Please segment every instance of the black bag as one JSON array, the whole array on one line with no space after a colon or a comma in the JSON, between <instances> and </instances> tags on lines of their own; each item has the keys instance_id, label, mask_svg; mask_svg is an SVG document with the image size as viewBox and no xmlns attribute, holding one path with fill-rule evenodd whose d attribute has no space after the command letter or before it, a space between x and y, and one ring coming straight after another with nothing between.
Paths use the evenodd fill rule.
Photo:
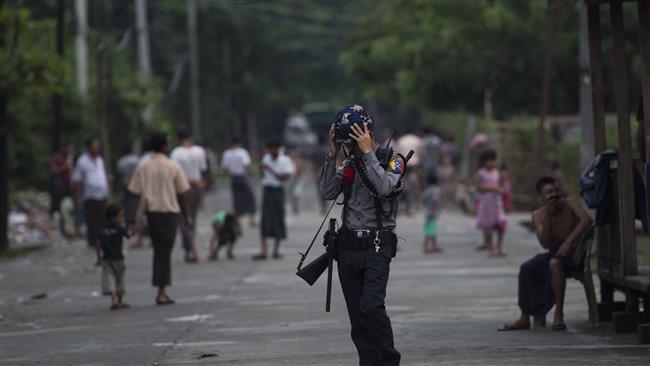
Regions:
<instances>
[{"instance_id":1,"label":"black bag","mask_svg":"<svg viewBox=\"0 0 650 366\"><path fill-rule=\"evenodd\" d=\"M580 182L580 194L588 207L592 209L602 207L607 198L609 189L609 170L610 162L618 159L618 154L615 150L609 149L596 156L588 165L581 175Z\"/></svg>"}]
</instances>

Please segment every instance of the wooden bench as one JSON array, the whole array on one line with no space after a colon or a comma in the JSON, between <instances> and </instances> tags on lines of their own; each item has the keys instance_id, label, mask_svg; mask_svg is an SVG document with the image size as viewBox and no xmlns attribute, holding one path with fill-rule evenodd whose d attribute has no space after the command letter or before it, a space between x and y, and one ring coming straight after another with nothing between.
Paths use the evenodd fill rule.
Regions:
<instances>
[{"instance_id":1,"label":"wooden bench","mask_svg":"<svg viewBox=\"0 0 650 366\"><path fill-rule=\"evenodd\" d=\"M594 327L599 325L599 316L596 296L593 281L593 273L591 267L591 257L595 232L595 227L591 226L582 236L576 248L573 260L575 265L579 268L583 268L582 272L578 272L569 277L581 282L584 288L587 300L589 311L589 323Z\"/></svg>"}]
</instances>

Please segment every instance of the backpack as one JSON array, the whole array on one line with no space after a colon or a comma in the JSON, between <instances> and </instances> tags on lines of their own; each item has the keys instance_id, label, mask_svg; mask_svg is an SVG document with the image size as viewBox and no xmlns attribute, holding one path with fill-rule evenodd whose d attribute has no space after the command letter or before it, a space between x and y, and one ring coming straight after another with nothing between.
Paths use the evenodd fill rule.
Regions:
<instances>
[{"instance_id":1,"label":"backpack","mask_svg":"<svg viewBox=\"0 0 650 366\"><path fill-rule=\"evenodd\" d=\"M609 170L610 162L618 159L618 152L612 149L608 149L597 155L588 165L582 173L580 179L580 194L588 207L593 209L601 207L606 201L609 189Z\"/></svg>"}]
</instances>

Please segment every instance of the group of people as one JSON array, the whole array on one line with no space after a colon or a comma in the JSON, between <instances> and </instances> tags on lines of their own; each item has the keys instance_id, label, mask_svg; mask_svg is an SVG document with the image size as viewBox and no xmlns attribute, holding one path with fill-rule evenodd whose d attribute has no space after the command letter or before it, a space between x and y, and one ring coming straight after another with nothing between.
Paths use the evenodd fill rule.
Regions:
<instances>
[{"instance_id":1,"label":"group of people","mask_svg":"<svg viewBox=\"0 0 650 366\"><path fill-rule=\"evenodd\" d=\"M181 131L178 135L179 145L173 149L168 135L161 133L151 134L143 145L144 152L139 156L128 151L117 161L116 170L124 199L120 204L110 203L113 178L107 171L102 155L99 140L94 138L86 141L86 151L75 160L72 145L68 144L52 158L51 167L56 192L53 210L61 212L65 207L60 202L67 197L73 198L74 206L73 213L83 212L88 246L96 249L98 266L102 267L102 289L105 295L111 295L111 310L129 307L123 301L125 268L123 250L123 239L138 235L133 248L142 248L144 236L150 237L153 250L153 266L152 285L159 289L155 301L160 305L175 303L164 290L171 284L171 255L177 233L180 228L185 261L192 264L199 261L195 238L196 217L209 181L209 158L205 149L195 144L189 134ZM210 221L213 233L210 240L208 261L218 260L221 249L227 248L227 259L234 259L233 246L242 232L239 220L241 216L248 215L250 227L257 227L255 197L247 176L252 161L248 151L236 140L222 155L221 166L230 176L233 209L215 212ZM262 199L260 233L260 251L253 260L281 259L280 242L286 238L285 207L285 185L295 173L296 167L293 159L283 153L280 142L269 141L260 166L261 171ZM268 239L274 240L271 252L268 247Z\"/></svg>"},{"instance_id":2,"label":"group of people","mask_svg":"<svg viewBox=\"0 0 650 366\"><path fill-rule=\"evenodd\" d=\"M437 242L439 217L445 206L440 181L453 177L454 148L443 151L430 133L424 138L418 150L421 155L414 165L397 152L385 162L377 156L373 120L364 108L358 105L349 105L339 112L329 134L329 152L325 158L320 176L319 191L323 200L333 200L343 193L342 224L337 234L335 258L352 329L352 339L357 348L361 364L399 365L401 356L394 345L391 323L384 307L390 262L397 252L397 239L394 233L399 202L411 183L425 181L424 187L418 195L425 212L423 252L431 254L443 251ZM52 161L52 173L61 175L63 184L69 184L77 205L84 207L87 243L96 248L98 265L102 265L102 290L111 296L111 309L128 308L124 300L124 270L123 240L138 233L138 215L145 215L153 252L152 285L158 289L155 301L158 305L174 304L165 289L171 285L171 254L177 232L180 226L186 262L198 262L195 239L196 218L207 183L208 159L204 149L195 145L188 134L179 134L180 145L172 151L170 137L163 133L154 133L147 141L149 151L138 158L126 156L118 161L118 170L126 195L122 205L109 204L111 178L106 172L98 140L92 139L86 142L87 151L74 163L64 151ZM519 319L498 329L503 331L530 329L532 316L537 325L543 324L546 313L555 306L553 330L567 329L562 315L566 277L583 265L574 261L575 246L591 225L590 217L575 201L565 196L557 179L551 175L538 179L536 190L542 206L532 214L532 224L540 244L546 251L521 264L519 275L518 302L521 312ZM285 218L285 187L298 168L295 159L283 153L280 142L269 141L260 165L262 193L260 232L260 250L253 260L281 259L280 242L287 237ZM216 212L209 221L213 229L208 259L217 260L222 249L227 247L227 258L234 258L233 247L242 230L239 218L248 214L250 226L257 227L255 194L247 177L252 158L238 140L234 140L232 146L223 153L221 165L229 174L234 210ZM502 243L507 224L505 215L512 202L506 167L498 167L496 153L488 148L477 154L478 163L473 182L478 194L476 201L476 227L483 232L483 248L492 256L505 256ZM408 146L403 135L398 141L398 152ZM428 154L438 154L434 165Z\"/></svg>"}]
</instances>

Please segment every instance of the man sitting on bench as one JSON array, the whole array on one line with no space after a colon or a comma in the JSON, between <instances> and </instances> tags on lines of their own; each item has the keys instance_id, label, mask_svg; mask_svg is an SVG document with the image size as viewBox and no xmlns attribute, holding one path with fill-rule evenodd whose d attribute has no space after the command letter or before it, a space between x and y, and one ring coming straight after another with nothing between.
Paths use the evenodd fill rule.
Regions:
<instances>
[{"instance_id":1,"label":"man sitting on bench","mask_svg":"<svg viewBox=\"0 0 650 366\"><path fill-rule=\"evenodd\" d=\"M588 215L573 199L562 197L557 182L553 177L546 176L539 179L536 184L536 188L542 207L533 212L532 217L533 228L542 247L548 251L534 256L520 266L518 290L518 304L521 311L521 317L515 321L498 328L502 331L530 329L530 316L534 317L536 325L544 326L546 313L555 305L555 312L552 330L566 330L566 325L563 318L563 308L566 277L581 269L574 262L573 258L578 241L591 225L592 221Z\"/></svg>"}]
</instances>

